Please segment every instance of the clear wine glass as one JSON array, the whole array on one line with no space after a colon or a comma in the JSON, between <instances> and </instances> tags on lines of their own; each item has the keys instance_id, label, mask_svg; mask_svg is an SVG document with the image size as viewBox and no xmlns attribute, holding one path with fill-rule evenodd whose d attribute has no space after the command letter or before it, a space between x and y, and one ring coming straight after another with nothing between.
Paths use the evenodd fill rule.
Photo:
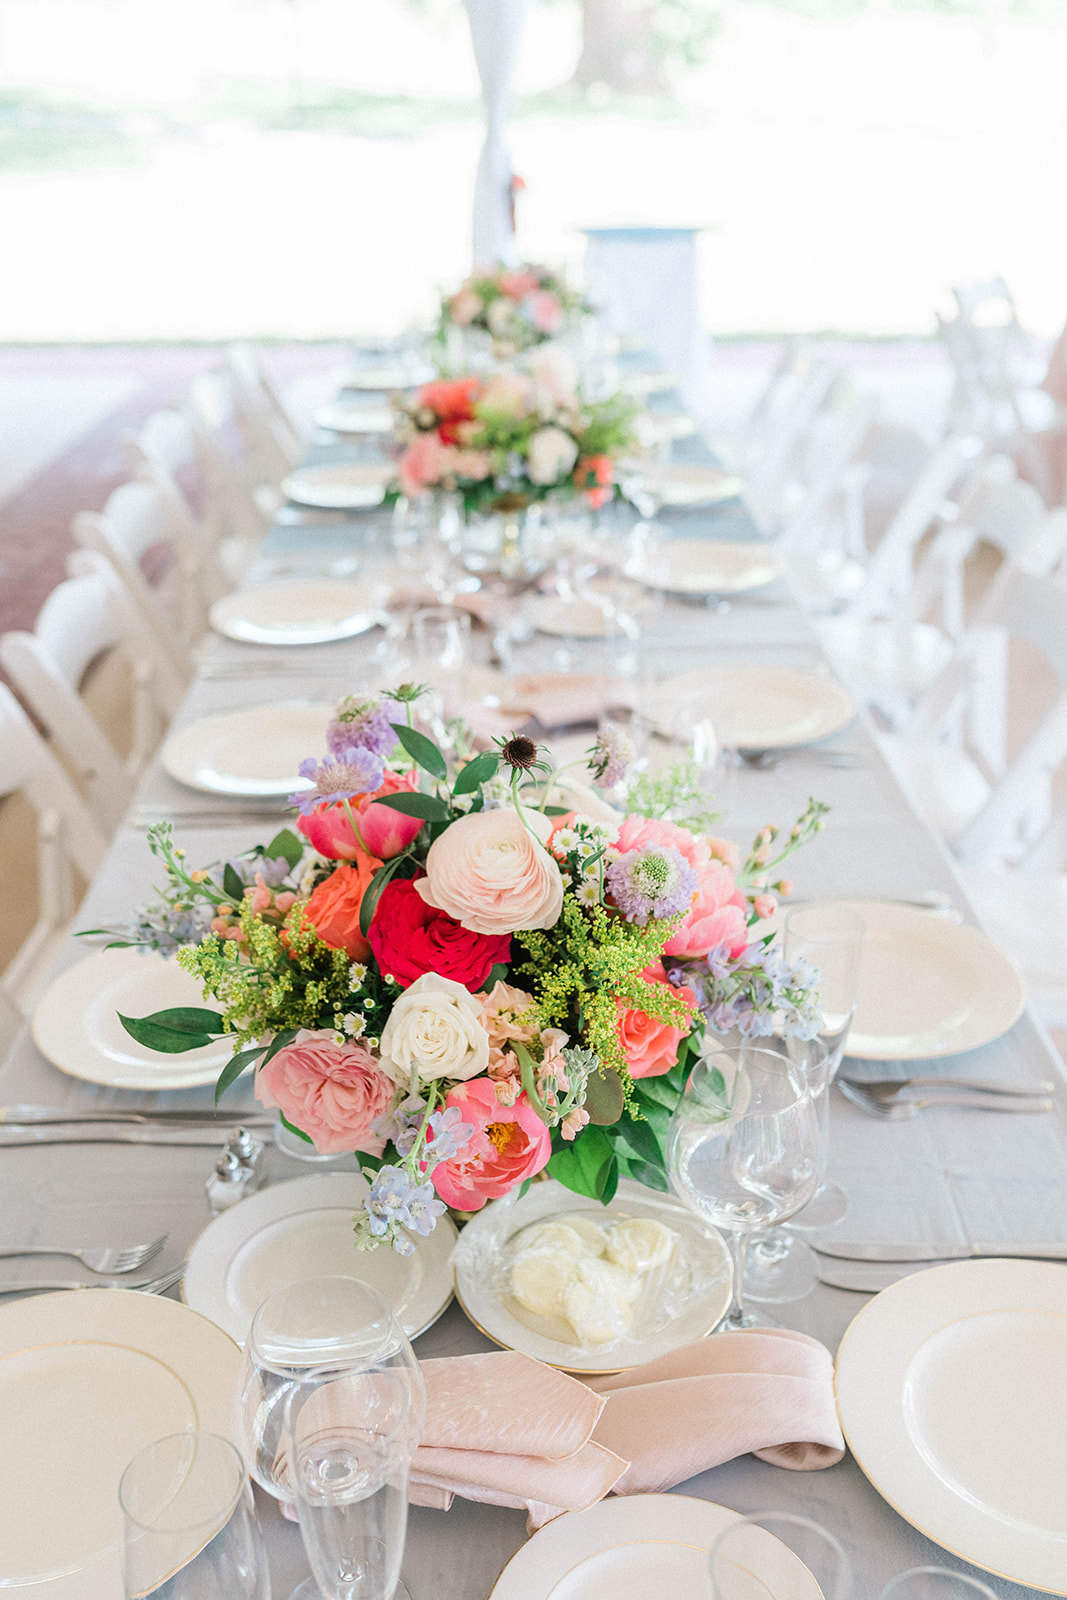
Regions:
<instances>
[{"instance_id":1,"label":"clear wine glass","mask_svg":"<svg viewBox=\"0 0 1067 1600\"><path fill-rule=\"evenodd\" d=\"M669 1125L667 1143L668 1166L676 1193L701 1219L722 1229L730 1240L734 1266L731 1305L720 1328L728 1330L773 1323L748 1311L744 1304L745 1256L750 1235L788 1219L810 1201L818 1184L825 1158L823 1133L810 1089L801 1071L781 1052L745 1044L710 1050L696 1065Z\"/></svg>"},{"instance_id":2,"label":"clear wine glass","mask_svg":"<svg viewBox=\"0 0 1067 1600\"><path fill-rule=\"evenodd\" d=\"M768 1512L753 1514L729 1525L718 1537L709 1554L711 1600L768 1600L769 1596L821 1594L824 1600L850 1600L854 1590L850 1559L838 1540L823 1525L793 1513ZM809 1573L819 1587L816 1591L803 1581Z\"/></svg>"},{"instance_id":3,"label":"clear wine glass","mask_svg":"<svg viewBox=\"0 0 1067 1600\"><path fill-rule=\"evenodd\" d=\"M368 1373L396 1373L412 1395L407 1417L412 1450L421 1432L425 1408L424 1388L417 1360L388 1303L375 1289L351 1277L329 1276L284 1286L268 1298L255 1314L245 1346L235 1414L235 1435L257 1482L277 1500L293 1506L297 1492L290 1476L286 1434L286 1407L294 1393L312 1393L321 1386ZM316 1600L319 1589L313 1582L299 1586L291 1600Z\"/></svg>"},{"instance_id":4,"label":"clear wine glass","mask_svg":"<svg viewBox=\"0 0 1067 1600\"><path fill-rule=\"evenodd\" d=\"M189 1431L165 1437L142 1449L129 1464L120 1480L119 1496L123 1519L123 1575L126 1600L151 1594L162 1600L270 1600L270 1578L248 1477L240 1454L231 1442L213 1433Z\"/></svg>"},{"instance_id":5,"label":"clear wine glass","mask_svg":"<svg viewBox=\"0 0 1067 1600\"><path fill-rule=\"evenodd\" d=\"M415 1443L410 1416L414 1396L405 1371L394 1368L350 1375L291 1392L286 1405L285 1445L304 1546L323 1600L391 1600L396 1595L407 1524L409 1466Z\"/></svg>"},{"instance_id":6,"label":"clear wine glass","mask_svg":"<svg viewBox=\"0 0 1067 1600\"><path fill-rule=\"evenodd\" d=\"M882 1590L880 1600L996 1600L994 1593L986 1584L974 1578L941 1567L924 1566L909 1570L897 1576Z\"/></svg>"}]
</instances>

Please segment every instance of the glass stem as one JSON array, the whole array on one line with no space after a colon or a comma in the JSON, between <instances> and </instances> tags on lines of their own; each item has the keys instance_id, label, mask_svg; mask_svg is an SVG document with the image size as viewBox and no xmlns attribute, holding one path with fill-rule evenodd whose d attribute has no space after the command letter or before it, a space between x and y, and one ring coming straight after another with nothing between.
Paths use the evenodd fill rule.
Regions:
<instances>
[{"instance_id":1,"label":"glass stem","mask_svg":"<svg viewBox=\"0 0 1067 1600\"><path fill-rule=\"evenodd\" d=\"M743 1296L745 1267L749 1237L748 1231L739 1231L730 1233L730 1245L733 1268L733 1276L731 1302L725 1319L726 1327L735 1329L742 1327L744 1317Z\"/></svg>"}]
</instances>

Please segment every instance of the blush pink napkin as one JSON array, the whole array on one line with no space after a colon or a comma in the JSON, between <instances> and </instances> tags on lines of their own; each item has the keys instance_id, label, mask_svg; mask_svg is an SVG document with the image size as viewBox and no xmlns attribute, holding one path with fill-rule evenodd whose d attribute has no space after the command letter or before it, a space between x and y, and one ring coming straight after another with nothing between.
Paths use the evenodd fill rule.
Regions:
<instances>
[{"instance_id":1,"label":"blush pink napkin","mask_svg":"<svg viewBox=\"0 0 1067 1600\"><path fill-rule=\"evenodd\" d=\"M707 1338L633 1370L583 1383L512 1351L422 1362L428 1397L427 1424L413 1462L411 1500L446 1509L454 1496L525 1509L534 1527L565 1511L585 1509L613 1490L619 1494L658 1492L750 1450L771 1463L794 1470L811 1470L835 1464L845 1452L834 1403L831 1356L824 1346L807 1336L785 1330L756 1329Z\"/></svg>"}]
</instances>

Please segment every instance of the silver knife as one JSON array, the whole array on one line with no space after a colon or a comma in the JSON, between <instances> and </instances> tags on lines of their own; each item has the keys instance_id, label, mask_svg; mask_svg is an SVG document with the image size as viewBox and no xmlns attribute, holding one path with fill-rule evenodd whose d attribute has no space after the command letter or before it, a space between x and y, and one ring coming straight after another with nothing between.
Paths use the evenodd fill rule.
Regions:
<instances>
[{"instance_id":1,"label":"silver knife","mask_svg":"<svg viewBox=\"0 0 1067 1600\"><path fill-rule=\"evenodd\" d=\"M81 1124L0 1125L0 1149L22 1146L37 1147L62 1144L130 1144L219 1147L221 1135L219 1127L206 1125L135 1126L103 1123L87 1125Z\"/></svg>"},{"instance_id":2,"label":"silver knife","mask_svg":"<svg viewBox=\"0 0 1067 1600\"><path fill-rule=\"evenodd\" d=\"M812 1245L818 1255L855 1262L890 1263L927 1263L938 1261L984 1258L1010 1258L1067 1261L1067 1243L1044 1243L1009 1241L982 1242L966 1245L834 1241Z\"/></svg>"},{"instance_id":3,"label":"silver knife","mask_svg":"<svg viewBox=\"0 0 1067 1600\"><path fill-rule=\"evenodd\" d=\"M221 1111L205 1108L146 1110L128 1108L102 1109L55 1108L28 1104L0 1105L0 1127L42 1127L105 1124L160 1125L189 1125L212 1126L223 1129L238 1125L249 1127L273 1127L276 1120L273 1114L257 1109L225 1108Z\"/></svg>"},{"instance_id":4,"label":"silver knife","mask_svg":"<svg viewBox=\"0 0 1067 1600\"><path fill-rule=\"evenodd\" d=\"M854 1292L873 1294L881 1291L927 1267L944 1264L938 1261L911 1264L897 1263L864 1263L837 1261L826 1261L819 1259L817 1267L819 1281L826 1286Z\"/></svg>"}]
</instances>

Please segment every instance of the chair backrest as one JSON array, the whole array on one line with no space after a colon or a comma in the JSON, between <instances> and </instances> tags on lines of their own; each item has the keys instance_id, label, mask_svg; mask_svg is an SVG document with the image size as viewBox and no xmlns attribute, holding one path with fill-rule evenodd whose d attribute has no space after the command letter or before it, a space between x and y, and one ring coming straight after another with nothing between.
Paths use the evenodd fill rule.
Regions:
<instances>
[{"instance_id":1,"label":"chair backrest","mask_svg":"<svg viewBox=\"0 0 1067 1600\"><path fill-rule=\"evenodd\" d=\"M257 500L256 489L264 483L244 449L230 379L224 370L198 375L191 384L183 406L193 436L200 473L210 504L218 510L219 538L229 538L248 545L256 545L267 528L267 520Z\"/></svg>"},{"instance_id":2,"label":"chair backrest","mask_svg":"<svg viewBox=\"0 0 1067 1600\"><path fill-rule=\"evenodd\" d=\"M152 414L137 433L127 435L122 444L135 480L153 485L159 494L168 524L183 547L196 553L199 566L198 585L205 608L231 588L220 562L219 542L224 535L226 520L224 511L205 494L205 511L200 514L182 485L180 474L192 468L199 477L199 467L192 427L187 416L175 409L165 409Z\"/></svg>"},{"instance_id":3,"label":"chair backrest","mask_svg":"<svg viewBox=\"0 0 1067 1600\"><path fill-rule=\"evenodd\" d=\"M780 526L784 516L790 482L796 475L795 459L808 437L817 415L828 400L838 375L832 363L823 359L816 359L784 374L778 389L774 408L768 412L763 436L756 440L746 472L747 497L762 524L770 530Z\"/></svg>"},{"instance_id":4,"label":"chair backrest","mask_svg":"<svg viewBox=\"0 0 1067 1600\"><path fill-rule=\"evenodd\" d=\"M300 462L303 452L299 436L266 371L256 348L247 342L236 342L227 347L226 355L235 413L244 433L249 454L259 463L258 477L263 481L277 483Z\"/></svg>"},{"instance_id":5,"label":"chair backrest","mask_svg":"<svg viewBox=\"0 0 1067 1600\"><path fill-rule=\"evenodd\" d=\"M97 550L108 558L120 574L127 590L134 595L147 623L162 643L177 670L185 670L187 646L202 634L205 620L205 598L200 585L204 557L201 544L156 483L131 482L121 485L107 500L102 513L79 512L71 522L75 544ZM150 583L143 566L146 555L160 548L166 549L169 565L163 580Z\"/></svg>"},{"instance_id":6,"label":"chair backrest","mask_svg":"<svg viewBox=\"0 0 1067 1600\"><path fill-rule=\"evenodd\" d=\"M1045 575L1028 572L1013 563L1003 568L982 602L953 659L921 698L907 731L908 742L938 742L957 745L980 771L990 789L984 805L948 842L962 860L973 863L1016 858L1047 829L1052 810L1052 779L1067 754L1067 585ZM1038 654L1054 686L1050 703L1015 754L1008 749L1013 702L1013 643Z\"/></svg>"},{"instance_id":7,"label":"chair backrest","mask_svg":"<svg viewBox=\"0 0 1067 1600\"><path fill-rule=\"evenodd\" d=\"M106 850L106 839L51 751L36 732L9 689L0 684L0 794L22 793L38 815L38 917L34 928L0 977L0 989L23 1016L29 1016L49 975L74 910L74 869L88 880L101 868Z\"/></svg>"}]
</instances>

